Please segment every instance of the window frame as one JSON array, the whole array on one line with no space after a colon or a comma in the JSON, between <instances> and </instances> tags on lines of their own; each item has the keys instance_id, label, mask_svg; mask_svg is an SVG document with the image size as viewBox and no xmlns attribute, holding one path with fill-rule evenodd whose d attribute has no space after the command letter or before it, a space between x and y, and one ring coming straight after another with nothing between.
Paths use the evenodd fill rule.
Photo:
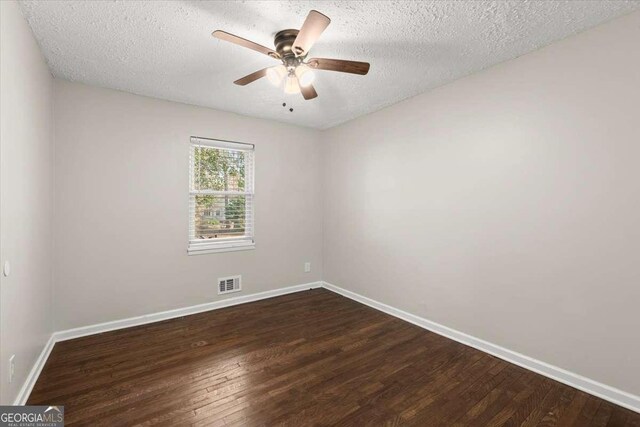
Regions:
<instances>
[{"instance_id":1,"label":"window frame","mask_svg":"<svg viewBox=\"0 0 640 427\"><path fill-rule=\"evenodd\" d=\"M191 136L188 147L189 151L189 167L188 210L189 217L188 230L188 242L187 251L188 255L193 255L250 250L255 249L255 157L255 145L246 143L231 141ZM250 196L250 201L246 206L251 209L245 209L247 220L250 226L245 229L245 236L214 239L195 239L195 214L193 210L196 201L191 199L198 195L241 195ZM251 152L251 160L250 165L245 164L245 171L248 166L249 170L245 178L245 192L232 191L194 190L195 166L194 148L199 146L227 150Z\"/></svg>"}]
</instances>

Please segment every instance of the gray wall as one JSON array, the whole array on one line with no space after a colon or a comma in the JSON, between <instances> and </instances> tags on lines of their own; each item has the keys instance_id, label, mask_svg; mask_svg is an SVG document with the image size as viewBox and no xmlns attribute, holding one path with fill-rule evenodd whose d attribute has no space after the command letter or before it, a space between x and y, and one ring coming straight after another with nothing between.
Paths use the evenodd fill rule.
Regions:
<instances>
[{"instance_id":1,"label":"gray wall","mask_svg":"<svg viewBox=\"0 0 640 427\"><path fill-rule=\"evenodd\" d=\"M322 276L321 245L322 228L320 190L321 183L319 134L312 130L109 90L55 80L55 195L55 329L61 330L218 300L216 278L238 274L243 275L243 295L320 280ZM255 227L256 249L249 251L188 256L188 148L191 135L252 143L256 144ZM312 262L312 273L304 273L304 261Z\"/></svg>"},{"instance_id":2,"label":"gray wall","mask_svg":"<svg viewBox=\"0 0 640 427\"><path fill-rule=\"evenodd\" d=\"M640 313L640 112L640 13L636 13L336 128L324 133L324 279L333 284L629 392L640 394Z\"/></svg>"},{"instance_id":3,"label":"gray wall","mask_svg":"<svg viewBox=\"0 0 640 427\"><path fill-rule=\"evenodd\" d=\"M28 25L14 1L1 1L0 6L0 67L0 130L0 265L9 260L12 273L7 277L0 275L0 364L0 402L4 404L13 403L30 370L52 332L51 296L52 292L51 264L53 187L52 100L53 80ZM9 357L15 353L15 378L9 385Z\"/></svg>"}]
</instances>

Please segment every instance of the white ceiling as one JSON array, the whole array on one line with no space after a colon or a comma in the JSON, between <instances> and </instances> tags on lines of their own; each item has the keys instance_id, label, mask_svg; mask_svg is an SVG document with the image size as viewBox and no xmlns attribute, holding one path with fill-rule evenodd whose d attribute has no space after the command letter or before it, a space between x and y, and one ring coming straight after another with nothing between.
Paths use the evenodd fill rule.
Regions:
<instances>
[{"instance_id":1,"label":"white ceiling","mask_svg":"<svg viewBox=\"0 0 640 427\"><path fill-rule=\"evenodd\" d=\"M640 8L640 2L634 1L290 1L219 2L210 1L21 1L21 7L39 42L53 74L57 77L149 96L322 129L327 128L381 108L495 64L518 56L618 16ZM275 32L287 28L299 28L310 9L316 9L330 17L332 22L313 49L310 56L360 60L372 63L367 77L318 70L315 85L319 98L305 102L300 95L286 95L263 79L244 87L233 85L234 80L276 62L265 55L210 37L213 30L221 29L271 47ZM280 105L284 100L296 110L292 113Z\"/></svg>"}]
</instances>

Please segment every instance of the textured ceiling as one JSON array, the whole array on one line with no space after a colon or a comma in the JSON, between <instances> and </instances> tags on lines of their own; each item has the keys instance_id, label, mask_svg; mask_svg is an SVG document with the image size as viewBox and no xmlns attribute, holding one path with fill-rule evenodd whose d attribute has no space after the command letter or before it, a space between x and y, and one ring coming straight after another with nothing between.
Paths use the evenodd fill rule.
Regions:
<instances>
[{"instance_id":1,"label":"textured ceiling","mask_svg":"<svg viewBox=\"0 0 640 427\"><path fill-rule=\"evenodd\" d=\"M53 74L57 77L159 98L323 129L368 113L495 64L521 55L610 19L640 8L640 2L632 1L268 1L241 2L156 1L21 1L21 7L39 42ZM221 29L272 47L274 32L287 28L299 28L310 9L317 9L333 20L309 56L351 59L371 62L371 69L367 77L318 70L315 84L319 97L305 102L300 95L286 95L263 79L242 88L231 83L238 78L276 62L268 57L211 37L212 30ZM295 108L293 114L281 106L284 100Z\"/></svg>"}]
</instances>

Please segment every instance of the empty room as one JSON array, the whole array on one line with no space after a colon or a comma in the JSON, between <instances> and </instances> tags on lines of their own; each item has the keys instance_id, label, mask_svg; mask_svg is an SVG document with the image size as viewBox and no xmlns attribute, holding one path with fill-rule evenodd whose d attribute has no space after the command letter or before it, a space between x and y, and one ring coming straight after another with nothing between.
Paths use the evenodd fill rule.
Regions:
<instances>
[{"instance_id":1,"label":"empty room","mask_svg":"<svg viewBox=\"0 0 640 427\"><path fill-rule=\"evenodd\" d=\"M0 0L0 426L31 427L169 425L256 426L640 426L640 1L384 1Z\"/></svg>"}]
</instances>

